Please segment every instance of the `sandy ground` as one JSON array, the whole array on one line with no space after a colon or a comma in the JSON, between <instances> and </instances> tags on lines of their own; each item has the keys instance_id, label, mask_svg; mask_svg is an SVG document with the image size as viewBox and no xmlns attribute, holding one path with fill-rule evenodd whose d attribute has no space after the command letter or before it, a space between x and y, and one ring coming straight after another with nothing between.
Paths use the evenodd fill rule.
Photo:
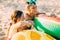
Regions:
<instances>
[{"instance_id":1,"label":"sandy ground","mask_svg":"<svg viewBox=\"0 0 60 40\"><path fill-rule=\"evenodd\" d=\"M11 12L16 9L21 10L25 13L26 12L26 8L27 4L26 3L25 4L26 0L0 0L0 40L5 40L6 36L5 37L6 30L9 26L10 16ZM37 7L39 12L46 12L47 15L53 14L53 13L59 17L60 15L60 7L59 3L60 5L60 0L37 0Z\"/></svg>"}]
</instances>

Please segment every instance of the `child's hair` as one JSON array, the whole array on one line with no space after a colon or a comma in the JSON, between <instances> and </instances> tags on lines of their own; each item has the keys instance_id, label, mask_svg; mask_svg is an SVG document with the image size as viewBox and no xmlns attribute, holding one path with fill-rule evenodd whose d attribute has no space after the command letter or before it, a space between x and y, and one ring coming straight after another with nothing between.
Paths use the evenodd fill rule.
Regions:
<instances>
[{"instance_id":1,"label":"child's hair","mask_svg":"<svg viewBox=\"0 0 60 40\"><path fill-rule=\"evenodd\" d=\"M17 21L17 19L21 17L23 13L22 11L17 10L11 15L11 18L14 22L15 24Z\"/></svg>"}]
</instances>

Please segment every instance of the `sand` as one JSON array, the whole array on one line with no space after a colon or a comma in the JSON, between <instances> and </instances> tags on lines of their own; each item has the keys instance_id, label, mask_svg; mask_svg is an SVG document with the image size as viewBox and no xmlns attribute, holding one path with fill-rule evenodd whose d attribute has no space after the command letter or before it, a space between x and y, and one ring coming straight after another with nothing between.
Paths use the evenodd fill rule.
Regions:
<instances>
[{"instance_id":1,"label":"sand","mask_svg":"<svg viewBox=\"0 0 60 40\"><path fill-rule=\"evenodd\" d=\"M9 26L10 16L11 12L16 9L21 10L24 12L26 12L26 8L27 4L25 2L27 1L23 0L0 0L0 40L6 40L6 35L5 37L6 30ZM53 13L57 15L59 18L60 16L60 7L59 3L60 5L60 0L38 0L37 3L37 7L39 12L44 12L48 15L52 14Z\"/></svg>"}]
</instances>

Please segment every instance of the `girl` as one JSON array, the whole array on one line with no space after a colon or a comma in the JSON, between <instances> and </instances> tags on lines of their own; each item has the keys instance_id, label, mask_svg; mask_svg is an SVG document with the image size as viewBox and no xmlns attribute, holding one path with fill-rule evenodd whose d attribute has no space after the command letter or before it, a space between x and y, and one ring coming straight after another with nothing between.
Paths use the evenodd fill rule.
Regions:
<instances>
[{"instance_id":1,"label":"girl","mask_svg":"<svg viewBox=\"0 0 60 40\"><path fill-rule=\"evenodd\" d=\"M32 24L33 25L31 21L24 21L24 19L23 12L19 11L17 11L14 13L15 14L11 16L13 21L14 21L14 24L12 25L11 26L8 33L8 40L11 40L12 36L16 33L23 30L31 29Z\"/></svg>"}]
</instances>

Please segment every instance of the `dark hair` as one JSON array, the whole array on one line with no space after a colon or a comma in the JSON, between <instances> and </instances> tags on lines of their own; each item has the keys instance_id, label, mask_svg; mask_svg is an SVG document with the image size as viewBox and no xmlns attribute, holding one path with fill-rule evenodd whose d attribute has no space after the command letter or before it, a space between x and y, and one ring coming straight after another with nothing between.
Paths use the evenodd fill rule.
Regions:
<instances>
[{"instance_id":1,"label":"dark hair","mask_svg":"<svg viewBox=\"0 0 60 40\"><path fill-rule=\"evenodd\" d=\"M23 12L21 11L17 11L15 12L16 14L15 18L18 18L22 16Z\"/></svg>"},{"instance_id":2,"label":"dark hair","mask_svg":"<svg viewBox=\"0 0 60 40\"><path fill-rule=\"evenodd\" d=\"M37 4L35 2L31 2L35 5Z\"/></svg>"},{"instance_id":3,"label":"dark hair","mask_svg":"<svg viewBox=\"0 0 60 40\"><path fill-rule=\"evenodd\" d=\"M17 19L21 17L23 13L22 11L17 10L11 15L11 18L14 22L15 24L17 21Z\"/></svg>"}]
</instances>

